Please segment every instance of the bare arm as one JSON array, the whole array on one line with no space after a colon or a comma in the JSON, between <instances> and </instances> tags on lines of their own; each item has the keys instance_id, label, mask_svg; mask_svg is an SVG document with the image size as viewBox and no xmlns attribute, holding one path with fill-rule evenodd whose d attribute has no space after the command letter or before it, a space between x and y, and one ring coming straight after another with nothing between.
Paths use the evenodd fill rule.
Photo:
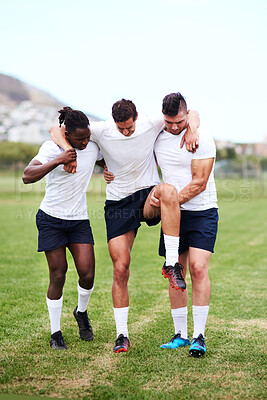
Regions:
<instances>
[{"instance_id":1,"label":"bare arm","mask_svg":"<svg viewBox=\"0 0 267 400\"><path fill-rule=\"evenodd\" d=\"M200 120L198 112L194 110L188 110L188 127L186 132L181 141L181 147L180 145L181 149L186 141L186 149L191 152L195 152L199 145L199 135L197 129L198 128L200 124Z\"/></svg>"},{"instance_id":2,"label":"bare arm","mask_svg":"<svg viewBox=\"0 0 267 400\"><path fill-rule=\"evenodd\" d=\"M73 148L67 140L65 136L65 132L66 130L64 125L63 124L60 128L58 125L53 125L49 130L49 131L51 138L52 141L65 150L71 149Z\"/></svg>"},{"instance_id":3,"label":"bare arm","mask_svg":"<svg viewBox=\"0 0 267 400\"><path fill-rule=\"evenodd\" d=\"M212 168L214 162L214 158L207 159L203 159L199 160L199 159L192 160L191 167L192 177L192 181L180 191L178 196L180 205L187 202L205 190Z\"/></svg>"},{"instance_id":4,"label":"bare arm","mask_svg":"<svg viewBox=\"0 0 267 400\"><path fill-rule=\"evenodd\" d=\"M25 168L22 179L25 184L33 183L38 181L44 177L48 173L54 169L61 164L67 164L72 161L76 159L76 153L74 149L73 149L62 152L58 157L44 164L43 164L36 160L32 160L26 168Z\"/></svg>"},{"instance_id":5,"label":"bare arm","mask_svg":"<svg viewBox=\"0 0 267 400\"><path fill-rule=\"evenodd\" d=\"M60 128L58 125L54 125L49 129L50 137L51 135L51 140L65 150L73 149L73 148L67 140L65 134L65 127L63 124ZM73 161L69 163L64 165L64 169L69 173L75 173L77 168L77 162L78 161L74 160Z\"/></svg>"},{"instance_id":6,"label":"bare arm","mask_svg":"<svg viewBox=\"0 0 267 400\"><path fill-rule=\"evenodd\" d=\"M200 124L200 122L199 113L195 110L188 110L188 119L190 126L192 126L196 128L196 129L199 128Z\"/></svg>"}]
</instances>

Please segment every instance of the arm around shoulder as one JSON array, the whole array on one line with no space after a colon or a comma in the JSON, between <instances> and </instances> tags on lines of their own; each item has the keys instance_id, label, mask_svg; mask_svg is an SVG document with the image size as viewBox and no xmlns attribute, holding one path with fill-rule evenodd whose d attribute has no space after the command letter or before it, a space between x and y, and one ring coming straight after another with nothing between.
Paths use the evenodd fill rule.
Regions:
<instances>
[{"instance_id":1,"label":"arm around shoulder","mask_svg":"<svg viewBox=\"0 0 267 400\"><path fill-rule=\"evenodd\" d=\"M188 121L191 127L195 127L195 129L199 128L200 124L200 120L199 113L195 110L188 110Z\"/></svg>"},{"instance_id":2,"label":"arm around shoulder","mask_svg":"<svg viewBox=\"0 0 267 400\"><path fill-rule=\"evenodd\" d=\"M65 127L63 124L60 128L58 125L53 125L49 130L49 131L51 138L52 141L65 150L71 149L73 148L67 140L65 134Z\"/></svg>"},{"instance_id":3,"label":"arm around shoulder","mask_svg":"<svg viewBox=\"0 0 267 400\"><path fill-rule=\"evenodd\" d=\"M180 147L182 148L184 144L185 141L186 143L186 149L190 152L194 153L197 149L199 145L199 135L197 129L199 127L200 123L199 115L197 111L193 110L187 112L188 114L188 124L186 132L181 141L181 143Z\"/></svg>"}]
</instances>

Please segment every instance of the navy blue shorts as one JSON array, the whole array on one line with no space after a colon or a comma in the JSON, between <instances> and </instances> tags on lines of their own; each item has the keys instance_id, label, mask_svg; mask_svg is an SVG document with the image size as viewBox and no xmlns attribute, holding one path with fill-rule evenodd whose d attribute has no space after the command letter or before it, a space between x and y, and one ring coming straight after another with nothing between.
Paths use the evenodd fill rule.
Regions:
<instances>
[{"instance_id":1,"label":"navy blue shorts","mask_svg":"<svg viewBox=\"0 0 267 400\"><path fill-rule=\"evenodd\" d=\"M83 243L94 244L93 234L91 229L89 219L83 220L67 220L56 218L47 214L39 209L36 216L36 224L39 232L38 239L38 252L45 251L54 250L58 248L66 245L69 243Z\"/></svg>"},{"instance_id":2,"label":"navy blue shorts","mask_svg":"<svg viewBox=\"0 0 267 400\"><path fill-rule=\"evenodd\" d=\"M218 208L211 208L211 209L200 211L193 211L181 210L180 237L179 254L182 254L189 249L189 247L197 248L209 251L213 253L216 239L217 232L218 218ZM165 251L164 238L161 230L161 235L159 245L159 256L165 256Z\"/></svg>"},{"instance_id":3,"label":"navy blue shorts","mask_svg":"<svg viewBox=\"0 0 267 400\"><path fill-rule=\"evenodd\" d=\"M160 216L152 219L145 219L143 213L143 208L147 198L154 186L150 187L145 189L142 189L118 201L106 200L104 210L105 208L105 217L107 233L107 238L108 242L111 239L124 234L132 230L136 230L136 233L142 222L146 222L150 226L158 224L160 221Z\"/></svg>"}]
</instances>

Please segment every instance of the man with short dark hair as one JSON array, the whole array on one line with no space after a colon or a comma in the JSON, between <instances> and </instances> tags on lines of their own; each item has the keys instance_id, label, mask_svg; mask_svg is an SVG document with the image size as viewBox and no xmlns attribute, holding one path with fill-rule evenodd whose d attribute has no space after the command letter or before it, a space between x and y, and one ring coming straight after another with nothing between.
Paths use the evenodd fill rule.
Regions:
<instances>
[{"instance_id":1,"label":"man with short dark hair","mask_svg":"<svg viewBox=\"0 0 267 400\"><path fill-rule=\"evenodd\" d=\"M189 262L189 269L192 282L192 296L194 331L189 353L196 357L203 356L206 351L204 332L209 309L210 291L210 282L208 272L209 261L214 248L217 233L218 211L216 191L213 172L216 150L213 138L201 129L198 129L199 135L199 147L193 154L180 147L181 142L188 126L188 117L186 101L180 93L172 93L164 97L162 109L165 125L165 130L160 133L155 144L155 153L157 161L161 169L164 182L175 186L177 190L181 212L179 256L179 261L184 267L183 276L186 276L187 263ZM175 291L169 284L169 293L172 313L175 329L175 334L170 342L160 346L164 348L175 348L190 345L187 333L187 311L188 295L187 291ZM161 236L159 252L160 256L165 256L164 242ZM151 203L155 206L161 204L152 191Z\"/></svg>"},{"instance_id":2,"label":"man with short dark hair","mask_svg":"<svg viewBox=\"0 0 267 400\"><path fill-rule=\"evenodd\" d=\"M115 179L107 186L106 194L105 215L109 251L113 264L113 280L112 293L117 334L117 338L113 352L126 352L130 346L127 324L129 304L128 282L131 251L137 231L143 221L150 225L156 225L161 218L166 250L166 259L168 269L166 273L171 285L177 289L185 290L186 286L178 262L179 226L179 207L176 189L172 185L161 184L153 151L156 138L165 125L161 114L155 117L139 118L134 103L129 100L122 99L114 104L112 108L113 121L91 123L91 140L96 142L100 148L108 168L115 175ZM160 209L150 204L151 192L153 188L155 196L160 199ZM69 144L60 137L55 141L64 149L69 149ZM193 119L192 130L198 123L198 115L192 113L188 117ZM58 132L58 127L53 127L50 133L60 133L64 135L64 131ZM188 135L191 127L188 125ZM197 140L192 140L194 146Z\"/></svg>"}]
</instances>

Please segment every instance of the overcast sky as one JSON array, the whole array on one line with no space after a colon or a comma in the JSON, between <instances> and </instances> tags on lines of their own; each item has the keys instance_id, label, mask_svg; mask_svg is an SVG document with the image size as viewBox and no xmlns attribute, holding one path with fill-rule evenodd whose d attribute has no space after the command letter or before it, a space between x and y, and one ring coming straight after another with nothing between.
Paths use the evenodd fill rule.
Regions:
<instances>
[{"instance_id":1,"label":"overcast sky","mask_svg":"<svg viewBox=\"0 0 267 400\"><path fill-rule=\"evenodd\" d=\"M179 91L186 97L189 108L199 110L202 125L216 138L239 142L262 141L267 134L266 114L267 108L267 0L261 0L94 0L0 0L0 72L16 77L47 91L66 104L106 119L110 117L112 104L123 97L134 101L140 114L161 112L162 97L167 93Z\"/></svg>"}]
</instances>

